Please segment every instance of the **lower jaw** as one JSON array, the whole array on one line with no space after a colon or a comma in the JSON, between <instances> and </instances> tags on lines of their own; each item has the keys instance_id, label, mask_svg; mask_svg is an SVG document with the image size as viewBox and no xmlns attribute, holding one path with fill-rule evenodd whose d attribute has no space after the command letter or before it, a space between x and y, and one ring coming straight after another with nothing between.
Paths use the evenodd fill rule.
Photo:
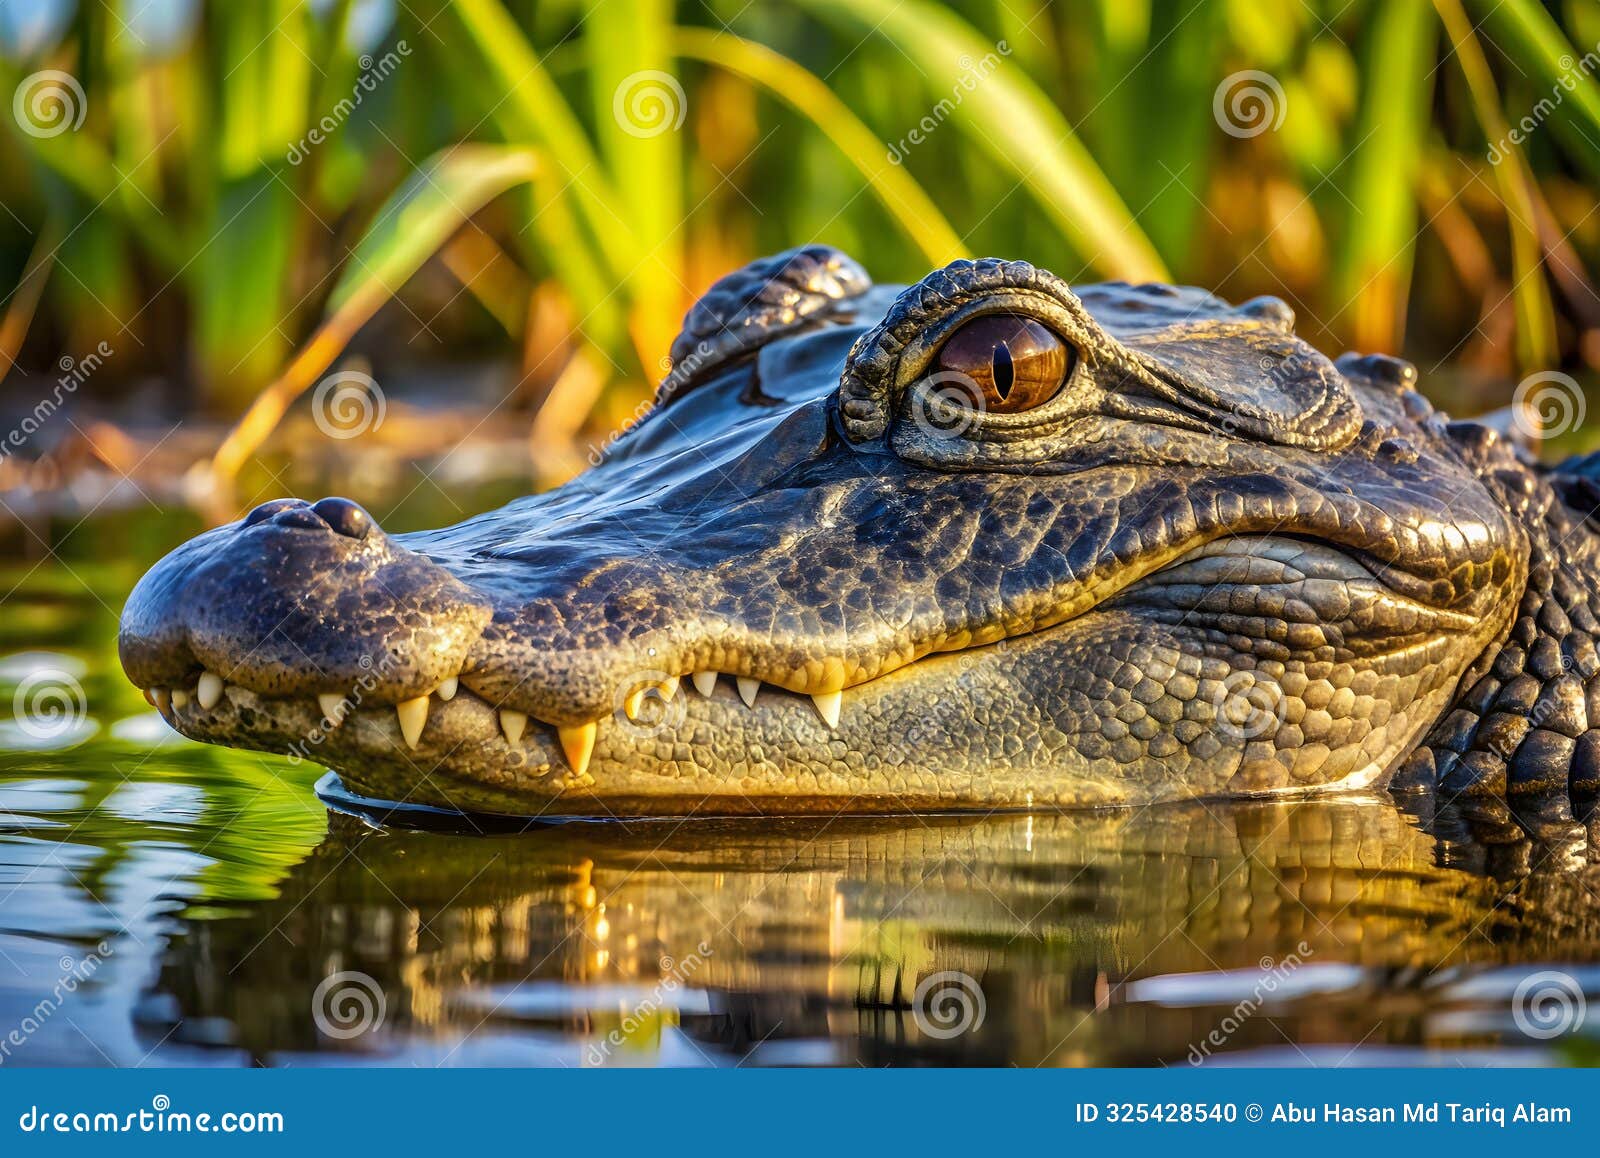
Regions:
<instances>
[{"instance_id":1,"label":"lower jaw","mask_svg":"<svg viewBox=\"0 0 1600 1158\"><path fill-rule=\"evenodd\" d=\"M274 698L231 685L209 710L191 701L167 711L168 720L193 739L272 752L338 771L349 788L370 798L469 812L526 817L764 816L1086 808L1135 805L1180 798L1300 794L1379 787L1389 765L1376 761L1335 782L1241 791L1232 766L1190 768L1181 780L1155 762L1107 770L1082 757L1025 688L1041 685L1069 659L1057 651L1065 635L1058 629L996 647L928 657L902 676L852 688L836 728L822 722L807 698L764 688L753 708L746 707L726 678L706 698L684 686L670 702L649 701L666 715L635 723L619 716L600 721L588 772L577 774L562 755L554 731L532 720L517 744L506 740L493 707L463 688L449 702L433 702L415 748L405 743L390 705L355 708L337 728L327 728L311 700Z\"/></svg>"}]
</instances>

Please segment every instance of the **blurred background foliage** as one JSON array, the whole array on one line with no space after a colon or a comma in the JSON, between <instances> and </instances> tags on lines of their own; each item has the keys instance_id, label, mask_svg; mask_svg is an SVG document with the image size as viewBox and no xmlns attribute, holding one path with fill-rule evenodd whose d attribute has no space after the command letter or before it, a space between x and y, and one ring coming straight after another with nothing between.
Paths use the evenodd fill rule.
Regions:
<instances>
[{"instance_id":1,"label":"blurred background foliage","mask_svg":"<svg viewBox=\"0 0 1600 1158\"><path fill-rule=\"evenodd\" d=\"M819 239L856 253L879 281L912 280L957 255L1022 256L1076 280L1174 278L1238 299L1275 292L1296 307L1303 335L1331 354L1350 347L1408 353L1439 381L1462 381L1463 413L1505 401L1521 372L1600 365L1600 308L1591 273L1600 263L1600 2L1518 0L790 0L0 0L1 81L15 101L0 136L0 360L15 384L106 342L116 353L84 389L110 399L144 381L140 412L244 421L218 462L235 473L300 393L355 351L381 383L399 367L500 363L505 404L550 449L626 423L659 377L682 312L716 276L760 254ZM1250 70L1268 122L1240 127L1219 86ZM28 87L44 69L70 76L64 127Z\"/></svg>"}]
</instances>

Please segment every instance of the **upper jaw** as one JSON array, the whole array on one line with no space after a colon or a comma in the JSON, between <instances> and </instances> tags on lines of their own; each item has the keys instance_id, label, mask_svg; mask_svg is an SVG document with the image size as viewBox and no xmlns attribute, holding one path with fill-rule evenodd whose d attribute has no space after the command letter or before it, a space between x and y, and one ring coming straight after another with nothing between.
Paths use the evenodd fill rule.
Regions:
<instances>
[{"instance_id":1,"label":"upper jaw","mask_svg":"<svg viewBox=\"0 0 1600 1158\"><path fill-rule=\"evenodd\" d=\"M123 613L119 639L120 658L130 679L143 688L193 687L201 671L266 696L305 696L345 691L363 681L375 699L395 703L427 692L458 672L492 614L488 601L444 568L402 546L376 528L357 541L326 529L274 518L255 525L233 524L202 535L164 558L136 586Z\"/></svg>"}]
</instances>

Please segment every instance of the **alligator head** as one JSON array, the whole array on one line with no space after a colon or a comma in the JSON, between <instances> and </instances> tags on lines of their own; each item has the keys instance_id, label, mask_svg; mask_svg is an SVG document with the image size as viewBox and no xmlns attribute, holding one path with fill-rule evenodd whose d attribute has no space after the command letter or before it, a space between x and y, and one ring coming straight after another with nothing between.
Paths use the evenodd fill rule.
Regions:
<instances>
[{"instance_id":1,"label":"alligator head","mask_svg":"<svg viewBox=\"0 0 1600 1158\"><path fill-rule=\"evenodd\" d=\"M1587 718L1571 719L1570 665L1527 676L1553 631L1536 620L1551 604L1550 511L1590 535L1551 482L1483 427L1448 424L1415 391L1412 367L1384 356L1326 359L1294 334L1290 309L1271 297L1233 306L1198 290L1116 283L1076 288L1024 262L959 262L906 289L879 287L837 250L809 246L725 277L690 313L652 411L572 483L443 530L390 536L348 500L275 501L174 551L140 582L122 619L123 666L182 734L203 740L301 755L337 769L361 793L467 809L532 814L764 813L1081 805L1380 786L1401 766L1408 785L1462 776L1489 792L1585 769ZM1520 705L1523 726L1490 731L1498 697ZM1566 632L1596 626L1568 581ZM1538 695L1564 697L1560 720L1531 711Z\"/></svg>"}]
</instances>

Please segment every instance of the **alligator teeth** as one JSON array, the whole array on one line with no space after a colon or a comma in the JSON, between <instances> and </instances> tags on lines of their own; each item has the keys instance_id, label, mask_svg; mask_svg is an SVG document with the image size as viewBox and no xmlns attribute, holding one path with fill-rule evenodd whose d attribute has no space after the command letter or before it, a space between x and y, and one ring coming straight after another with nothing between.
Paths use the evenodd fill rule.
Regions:
<instances>
[{"instance_id":1,"label":"alligator teeth","mask_svg":"<svg viewBox=\"0 0 1600 1158\"><path fill-rule=\"evenodd\" d=\"M758 679L750 677L738 676L736 680L739 695L747 707L753 707L756 697L761 685Z\"/></svg>"},{"instance_id":2,"label":"alligator teeth","mask_svg":"<svg viewBox=\"0 0 1600 1158\"><path fill-rule=\"evenodd\" d=\"M429 696L424 695L398 703L396 709L399 725L407 746L412 749L416 748L426 722L429 708Z\"/></svg>"},{"instance_id":3,"label":"alligator teeth","mask_svg":"<svg viewBox=\"0 0 1600 1158\"><path fill-rule=\"evenodd\" d=\"M199 678L196 691L196 699L201 709L210 710L221 700L225 686L223 680L213 672L205 671Z\"/></svg>"},{"instance_id":4,"label":"alligator teeth","mask_svg":"<svg viewBox=\"0 0 1600 1158\"><path fill-rule=\"evenodd\" d=\"M190 697L188 692L182 689L173 689L171 693L171 703L173 708L180 709L185 708L188 704Z\"/></svg>"},{"instance_id":5,"label":"alligator teeth","mask_svg":"<svg viewBox=\"0 0 1600 1158\"><path fill-rule=\"evenodd\" d=\"M337 693L319 693L316 698L323 718L333 727L338 727L343 722L346 711L345 699Z\"/></svg>"},{"instance_id":6,"label":"alligator teeth","mask_svg":"<svg viewBox=\"0 0 1600 1158\"><path fill-rule=\"evenodd\" d=\"M818 713L830 728L836 729L839 721L842 701L842 691L835 691L830 693L813 694L811 698Z\"/></svg>"},{"instance_id":7,"label":"alligator teeth","mask_svg":"<svg viewBox=\"0 0 1600 1158\"><path fill-rule=\"evenodd\" d=\"M692 674L692 683L698 693L709 698L714 692L719 674L715 671L697 671Z\"/></svg>"},{"instance_id":8,"label":"alligator teeth","mask_svg":"<svg viewBox=\"0 0 1600 1158\"><path fill-rule=\"evenodd\" d=\"M629 692L625 698L623 706L624 712L629 720L636 720L639 714L647 688L643 685Z\"/></svg>"},{"instance_id":9,"label":"alligator teeth","mask_svg":"<svg viewBox=\"0 0 1600 1158\"><path fill-rule=\"evenodd\" d=\"M658 685L664 702L670 702L679 690L681 676L673 676Z\"/></svg>"},{"instance_id":10,"label":"alligator teeth","mask_svg":"<svg viewBox=\"0 0 1600 1158\"><path fill-rule=\"evenodd\" d=\"M441 701L450 701L457 693L459 685L458 676L451 676L442 681L434 691Z\"/></svg>"},{"instance_id":11,"label":"alligator teeth","mask_svg":"<svg viewBox=\"0 0 1600 1158\"><path fill-rule=\"evenodd\" d=\"M501 728L508 743L512 746L518 746L525 730L528 718L527 713L511 709L501 709L498 714Z\"/></svg>"},{"instance_id":12,"label":"alligator teeth","mask_svg":"<svg viewBox=\"0 0 1600 1158\"><path fill-rule=\"evenodd\" d=\"M561 746L569 764L576 775L581 776L585 773L592 753L597 733L597 723L592 721L582 725L558 727L558 735Z\"/></svg>"},{"instance_id":13,"label":"alligator teeth","mask_svg":"<svg viewBox=\"0 0 1600 1158\"><path fill-rule=\"evenodd\" d=\"M164 716L170 711L170 694L165 688L153 687L148 690L147 696L160 713Z\"/></svg>"}]
</instances>

